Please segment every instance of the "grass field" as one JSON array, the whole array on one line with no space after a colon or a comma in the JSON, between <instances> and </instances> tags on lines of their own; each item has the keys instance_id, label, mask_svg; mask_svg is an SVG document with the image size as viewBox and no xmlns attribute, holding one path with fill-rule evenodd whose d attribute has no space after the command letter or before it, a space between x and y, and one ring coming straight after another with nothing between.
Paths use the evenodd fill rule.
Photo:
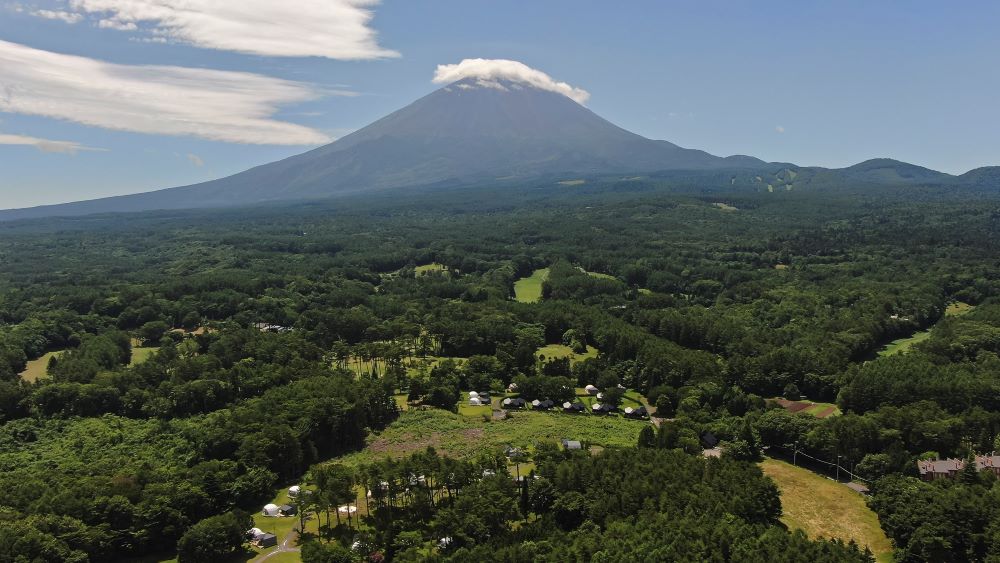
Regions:
<instances>
[{"instance_id":1,"label":"grass field","mask_svg":"<svg viewBox=\"0 0 1000 563\"><path fill-rule=\"evenodd\" d=\"M822 418L841 415L842 413L836 405L831 403L817 403L806 400L794 401L788 400L781 398L772 399L787 410L793 413L803 413Z\"/></svg>"},{"instance_id":2,"label":"grass field","mask_svg":"<svg viewBox=\"0 0 1000 563\"><path fill-rule=\"evenodd\" d=\"M540 301L542 297L542 284L548 278L549 272L548 268L535 270L530 277L523 278L515 282L514 286L515 296L516 300L523 303L535 303Z\"/></svg>"},{"instance_id":3,"label":"grass field","mask_svg":"<svg viewBox=\"0 0 1000 563\"><path fill-rule=\"evenodd\" d=\"M569 357L571 364L587 359L596 358L598 354L598 350L591 346L587 345L587 352L582 354L575 353L570 347L559 344L552 344L539 348L536 352L536 357L544 356L546 360L559 359Z\"/></svg>"},{"instance_id":4,"label":"grass field","mask_svg":"<svg viewBox=\"0 0 1000 563\"><path fill-rule=\"evenodd\" d=\"M762 469L777 485L780 491L783 511L782 521L791 529L801 529L811 538L839 538L845 541L853 539L861 546L867 545L881 562L892 562L892 544L881 528L876 514L868 508L863 497L846 486L802 468L775 459L766 459L761 465Z\"/></svg>"},{"instance_id":5,"label":"grass field","mask_svg":"<svg viewBox=\"0 0 1000 563\"><path fill-rule=\"evenodd\" d=\"M566 186L576 186L586 184L585 180L581 179L574 179L572 180L567 180L558 182L559 185Z\"/></svg>"},{"instance_id":6,"label":"grass field","mask_svg":"<svg viewBox=\"0 0 1000 563\"><path fill-rule=\"evenodd\" d=\"M948 305L945 312L945 316L950 317L955 317L964 315L974 309L974 306L963 302L955 302Z\"/></svg>"},{"instance_id":7,"label":"grass field","mask_svg":"<svg viewBox=\"0 0 1000 563\"><path fill-rule=\"evenodd\" d=\"M886 345L878 353L879 356L888 356L905 353L913 346L930 338L931 334L930 329L918 332L909 337L895 340Z\"/></svg>"},{"instance_id":8,"label":"grass field","mask_svg":"<svg viewBox=\"0 0 1000 563\"><path fill-rule=\"evenodd\" d=\"M30 382L34 382L47 376L47 367L50 359L62 351L53 351L45 354L39 358L27 362L26 368L20 375L23 380Z\"/></svg>"},{"instance_id":9,"label":"grass field","mask_svg":"<svg viewBox=\"0 0 1000 563\"><path fill-rule=\"evenodd\" d=\"M720 202L717 202L712 204L723 211L730 212L738 211L738 208L728 204Z\"/></svg>"},{"instance_id":10,"label":"grass field","mask_svg":"<svg viewBox=\"0 0 1000 563\"><path fill-rule=\"evenodd\" d=\"M883 347L878 354L880 356L889 356L906 352L913 346L930 338L932 329L933 328L918 332L909 337L895 340ZM956 317L964 315L970 312L975 306L962 302L955 302L948 305L945 311L945 317Z\"/></svg>"},{"instance_id":11,"label":"grass field","mask_svg":"<svg viewBox=\"0 0 1000 563\"><path fill-rule=\"evenodd\" d=\"M443 264L435 263L428 264L415 266L415 274L417 277L447 272L447 268Z\"/></svg>"},{"instance_id":12,"label":"grass field","mask_svg":"<svg viewBox=\"0 0 1000 563\"><path fill-rule=\"evenodd\" d=\"M130 367L145 362L152 354L159 349L156 347L134 347L132 350L131 360L129 364Z\"/></svg>"},{"instance_id":13,"label":"grass field","mask_svg":"<svg viewBox=\"0 0 1000 563\"><path fill-rule=\"evenodd\" d=\"M601 279L618 280L615 276L603 273L593 272L588 271L581 267L577 267L578 270L590 276L596 278Z\"/></svg>"},{"instance_id":14,"label":"grass field","mask_svg":"<svg viewBox=\"0 0 1000 563\"><path fill-rule=\"evenodd\" d=\"M363 464L382 459L403 457L432 445L439 453L459 458L472 458L481 452L494 450L508 444L530 450L539 442L557 442L564 438L580 440L594 445L628 447L635 446L640 431L648 422L630 420L615 416L573 415L553 412L512 411L507 419L484 421L482 416L457 414L437 409L419 409L402 412L400 418L379 434L370 438L365 450L344 456L338 461L351 465Z\"/></svg>"}]
</instances>

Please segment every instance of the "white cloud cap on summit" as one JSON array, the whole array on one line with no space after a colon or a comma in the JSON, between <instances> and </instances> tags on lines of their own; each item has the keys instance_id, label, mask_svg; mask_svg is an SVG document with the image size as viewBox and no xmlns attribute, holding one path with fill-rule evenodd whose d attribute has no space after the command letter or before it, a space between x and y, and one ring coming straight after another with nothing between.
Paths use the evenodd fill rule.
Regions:
<instances>
[{"instance_id":1,"label":"white cloud cap on summit","mask_svg":"<svg viewBox=\"0 0 1000 563\"><path fill-rule=\"evenodd\" d=\"M38 11L34 15L75 23L87 16L95 17L100 28L151 33L153 40L181 42L204 48L269 56L292 57L321 57L343 60L364 60L400 56L397 52L379 47L376 33L369 25L373 16L372 7L379 4L379 0L304 0L286 1L264 0L68 0L68 11Z\"/></svg>"},{"instance_id":2,"label":"white cloud cap on summit","mask_svg":"<svg viewBox=\"0 0 1000 563\"><path fill-rule=\"evenodd\" d=\"M517 61L501 59L465 59L457 64L438 65L433 79L434 83L447 84L469 78L477 79L477 83L482 87L503 88L500 80L524 83L534 87L564 95L582 105L589 99L590 94L586 91L563 82L557 82L547 74Z\"/></svg>"},{"instance_id":3,"label":"white cloud cap on summit","mask_svg":"<svg viewBox=\"0 0 1000 563\"><path fill-rule=\"evenodd\" d=\"M328 142L330 137L306 126L275 120L273 116L280 106L318 99L325 93L310 85L251 73L152 65L121 65L83 57L50 52L0 40L0 111L61 119L108 129L153 134L192 136L211 140L251 144L310 145Z\"/></svg>"}]
</instances>

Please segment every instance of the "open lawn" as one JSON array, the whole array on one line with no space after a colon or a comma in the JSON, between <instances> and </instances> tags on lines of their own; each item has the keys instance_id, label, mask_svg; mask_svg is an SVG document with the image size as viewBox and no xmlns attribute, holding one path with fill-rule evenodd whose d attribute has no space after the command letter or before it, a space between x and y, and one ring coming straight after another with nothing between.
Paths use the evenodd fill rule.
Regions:
<instances>
[{"instance_id":1,"label":"open lawn","mask_svg":"<svg viewBox=\"0 0 1000 563\"><path fill-rule=\"evenodd\" d=\"M437 263L432 263L428 264L415 266L415 275L418 277L433 274L442 274L448 271L445 265Z\"/></svg>"},{"instance_id":2,"label":"open lawn","mask_svg":"<svg viewBox=\"0 0 1000 563\"><path fill-rule=\"evenodd\" d=\"M597 349L588 345L586 353L580 354L576 353L568 346L557 344L553 344L539 348L536 352L536 357L544 356L546 361L554 359L566 358L570 359L571 364L584 360L597 357L598 353Z\"/></svg>"},{"instance_id":3,"label":"open lawn","mask_svg":"<svg viewBox=\"0 0 1000 563\"><path fill-rule=\"evenodd\" d=\"M815 403L807 400L793 401L785 399L779 397L772 400L790 412L809 414L821 418L826 418L832 416L838 416L842 414L839 408L833 403Z\"/></svg>"},{"instance_id":4,"label":"open lawn","mask_svg":"<svg viewBox=\"0 0 1000 563\"><path fill-rule=\"evenodd\" d=\"M974 306L963 302L955 302L948 305L944 314L949 317L955 317L964 315L974 309Z\"/></svg>"},{"instance_id":5,"label":"open lawn","mask_svg":"<svg viewBox=\"0 0 1000 563\"><path fill-rule=\"evenodd\" d=\"M590 276L595 278L602 279L616 280L619 279L612 275L603 273L593 272L588 271L581 267L577 267L578 271L585 273Z\"/></svg>"},{"instance_id":6,"label":"open lawn","mask_svg":"<svg viewBox=\"0 0 1000 563\"><path fill-rule=\"evenodd\" d=\"M762 469L777 485L780 491L783 511L782 521L791 529L801 529L811 538L838 538L848 541L853 539L861 546L867 545L881 562L892 562L892 544L881 528L876 514L867 507L864 497L841 484L802 468L774 459L766 459L761 465Z\"/></svg>"},{"instance_id":7,"label":"open lawn","mask_svg":"<svg viewBox=\"0 0 1000 563\"><path fill-rule=\"evenodd\" d=\"M910 349L914 345L930 338L931 334L931 329L918 332L909 337L895 340L886 345L878 353L879 356L889 356L904 353Z\"/></svg>"},{"instance_id":8,"label":"open lawn","mask_svg":"<svg viewBox=\"0 0 1000 563\"><path fill-rule=\"evenodd\" d=\"M512 411L507 419L485 421L479 416L468 416L430 408L409 410L401 414L400 418L379 434L371 437L366 449L340 458L341 463L356 465L387 458L398 458L433 446L439 453L459 458L472 458L481 452L494 450L508 444L530 450L539 442L557 442L564 438L580 440L594 445L628 447L635 446L640 431L648 422L630 420L617 416L574 415L555 412Z\"/></svg>"},{"instance_id":9,"label":"open lawn","mask_svg":"<svg viewBox=\"0 0 1000 563\"><path fill-rule=\"evenodd\" d=\"M516 281L514 285L515 297L516 300L523 303L535 303L540 301L542 297L542 284L548 278L549 272L548 267L543 269L535 270L531 276Z\"/></svg>"},{"instance_id":10,"label":"open lawn","mask_svg":"<svg viewBox=\"0 0 1000 563\"><path fill-rule=\"evenodd\" d=\"M129 364L129 367L140 364L148 360L151 355L159 349L156 347L133 347L132 352L131 360Z\"/></svg>"},{"instance_id":11,"label":"open lawn","mask_svg":"<svg viewBox=\"0 0 1000 563\"><path fill-rule=\"evenodd\" d=\"M50 359L54 356L58 355L62 351L53 351L45 354L39 358L27 362L27 367L20 375L23 380L30 382L34 382L47 376L47 367Z\"/></svg>"}]
</instances>

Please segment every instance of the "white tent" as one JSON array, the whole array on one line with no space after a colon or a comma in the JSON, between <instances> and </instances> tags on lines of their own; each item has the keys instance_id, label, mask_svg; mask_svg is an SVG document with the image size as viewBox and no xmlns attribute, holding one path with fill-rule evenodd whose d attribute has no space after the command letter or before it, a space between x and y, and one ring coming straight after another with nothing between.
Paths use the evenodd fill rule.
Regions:
<instances>
[{"instance_id":1,"label":"white tent","mask_svg":"<svg viewBox=\"0 0 1000 563\"><path fill-rule=\"evenodd\" d=\"M279 515L280 510L278 506L274 504L268 504L263 508L262 513L264 516L268 516L275 517Z\"/></svg>"},{"instance_id":2,"label":"white tent","mask_svg":"<svg viewBox=\"0 0 1000 563\"><path fill-rule=\"evenodd\" d=\"M293 498L297 497L300 493L301 491L301 487L297 485L293 485L295 486L291 486L288 490L288 496L292 498Z\"/></svg>"},{"instance_id":3,"label":"white tent","mask_svg":"<svg viewBox=\"0 0 1000 563\"><path fill-rule=\"evenodd\" d=\"M602 406L600 405L602 404L598 403L595 402L592 406L592 410L595 411L595 412L600 410Z\"/></svg>"},{"instance_id":4,"label":"white tent","mask_svg":"<svg viewBox=\"0 0 1000 563\"><path fill-rule=\"evenodd\" d=\"M597 393L596 398L600 400L601 399L603 399L603 393Z\"/></svg>"},{"instance_id":5,"label":"white tent","mask_svg":"<svg viewBox=\"0 0 1000 563\"><path fill-rule=\"evenodd\" d=\"M512 400L513 399L507 398L506 397L503 401L503 405L505 406L509 406L511 404Z\"/></svg>"},{"instance_id":6,"label":"white tent","mask_svg":"<svg viewBox=\"0 0 1000 563\"><path fill-rule=\"evenodd\" d=\"M593 395L598 393L598 388L593 385L588 385L585 387L585 391L589 394Z\"/></svg>"},{"instance_id":7,"label":"white tent","mask_svg":"<svg viewBox=\"0 0 1000 563\"><path fill-rule=\"evenodd\" d=\"M511 383L508 387L508 391L513 392L517 390L518 388L517 384L515 383Z\"/></svg>"},{"instance_id":8,"label":"white tent","mask_svg":"<svg viewBox=\"0 0 1000 563\"><path fill-rule=\"evenodd\" d=\"M632 413L634 409L631 407L626 407L624 410L625 415L632 414Z\"/></svg>"},{"instance_id":9,"label":"white tent","mask_svg":"<svg viewBox=\"0 0 1000 563\"><path fill-rule=\"evenodd\" d=\"M357 512L358 508L352 505L346 505L338 508L338 512L342 514L353 514Z\"/></svg>"},{"instance_id":10,"label":"white tent","mask_svg":"<svg viewBox=\"0 0 1000 563\"><path fill-rule=\"evenodd\" d=\"M541 403L541 401L537 399L535 401L534 399L531 403L533 407L538 407Z\"/></svg>"},{"instance_id":11,"label":"white tent","mask_svg":"<svg viewBox=\"0 0 1000 563\"><path fill-rule=\"evenodd\" d=\"M564 409L568 409L572 407L572 403L568 402L564 402L563 405L562 405Z\"/></svg>"},{"instance_id":12,"label":"white tent","mask_svg":"<svg viewBox=\"0 0 1000 563\"><path fill-rule=\"evenodd\" d=\"M482 402L479 398L475 397L474 397L470 399L469 404L471 406L482 406Z\"/></svg>"},{"instance_id":13,"label":"white tent","mask_svg":"<svg viewBox=\"0 0 1000 563\"><path fill-rule=\"evenodd\" d=\"M266 533L255 527L250 529L247 533L253 540L257 540Z\"/></svg>"},{"instance_id":14,"label":"white tent","mask_svg":"<svg viewBox=\"0 0 1000 563\"><path fill-rule=\"evenodd\" d=\"M475 391L471 391L470 393L469 391L469 397L470 399L477 398L479 397L479 393Z\"/></svg>"}]
</instances>

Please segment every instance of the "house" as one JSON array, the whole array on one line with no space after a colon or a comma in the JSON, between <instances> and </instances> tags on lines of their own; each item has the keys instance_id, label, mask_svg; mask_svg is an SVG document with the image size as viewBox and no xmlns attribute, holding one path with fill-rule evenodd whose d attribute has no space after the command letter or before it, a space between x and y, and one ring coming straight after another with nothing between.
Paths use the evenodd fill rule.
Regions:
<instances>
[{"instance_id":1,"label":"house","mask_svg":"<svg viewBox=\"0 0 1000 563\"><path fill-rule=\"evenodd\" d=\"M266 548L273 547L277 545L277 538L274 534L268 533L264 533L257 538L254 543L261 548Z\"/></svg>"},{"instance_id":2,"label":"house","mask_svg":"<svg viewBox=\"0 0 1000 563\"><path fill-rule=\"evenodd\" d=\"M297 510L296 505L286 504L279 507L279 512L281 516L293 516L297 514Z\"/></svg>"},{"instance_id":3,"label":"house","mask_svg":"<svg viewBox=\"0 0 1000 563\"><path fill-rule=\"evenodd\" d=\"M582 445L580 441L574 440L563 439L562 442L564 449L569 450L582 450Z\"/></svg>"},{"instance_id":4,"label":"house","mask_svg":"<svg viewBox=\"0 0 1000 563\"><path fill-rule=\"evenodd\" d=\"M959 471L965 467L965 460L955 459L947 459L945 460L922 460L916 461L921 480L930 481L943 478L953 478ZM991 454L989 455L979 455L975 456L976 467L978 471L990 471L1000 477L1000 456Z\"/></svg>"}]
</instances>

